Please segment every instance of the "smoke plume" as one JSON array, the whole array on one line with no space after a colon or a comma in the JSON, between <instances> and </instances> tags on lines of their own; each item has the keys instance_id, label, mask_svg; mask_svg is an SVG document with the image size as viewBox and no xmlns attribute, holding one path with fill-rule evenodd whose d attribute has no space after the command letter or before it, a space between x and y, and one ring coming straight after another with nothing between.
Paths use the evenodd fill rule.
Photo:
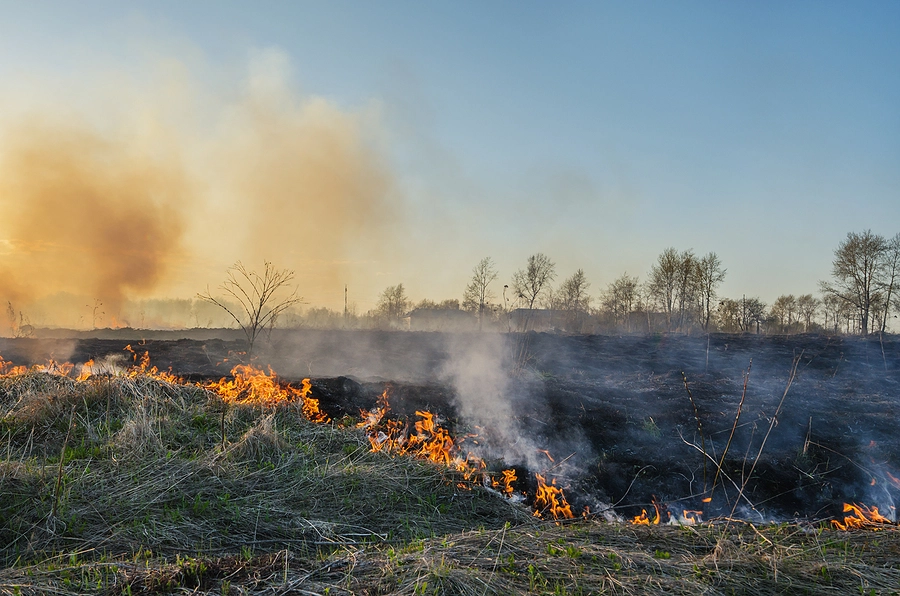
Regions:
<instances>
[{"instance_id":1,"label":"smoke plume","mask_svg":"<svg viewBox=\"0 0 900 596\"><path fill-rule=\"evenodd\" d=\"M178 256L183 226L176 207L190 199L189 187L178 163L166 155L152 155L119 136L101 133L81 123L52 121L36 117L6 132L0 168L0 190L5 216L3 226L8 248L0 290L9 299L26 300L45 293L68 292L87 295L105 303L113 312L118 309L127 293L151 291L166 272L167 264Z\"/></svg>"},{"instance_id":2,"label":"smoke plume","mask_svg":"<svg viewBox=\"0 0 900 596\"><path fill-rule=\"evenodd\" d=\"M337 307L342 301L344 283L368 286L378 258L389 249L392 225L399 211L391 172L381 155L385 153L376 103L354 111L296 91L287 57L276 49L254 52L244 69L223 89L211 85L209 74L172 59L152 65L150 82L112 74L95 75L93 85L80 79L73 91L57 81L23 94L17 103L6 94L0 129L0 298L27 312L29 303L59 304L47 296L67 296L68 308L45 314L38 324L90 325L91 305L102 304L103 326L110 324L128 300L152 297L189 297L221 283L227 268L240 259L253 270L267 260L279 268L295 269L301 294L311 303Z\"/></svg>"}]
</instances>

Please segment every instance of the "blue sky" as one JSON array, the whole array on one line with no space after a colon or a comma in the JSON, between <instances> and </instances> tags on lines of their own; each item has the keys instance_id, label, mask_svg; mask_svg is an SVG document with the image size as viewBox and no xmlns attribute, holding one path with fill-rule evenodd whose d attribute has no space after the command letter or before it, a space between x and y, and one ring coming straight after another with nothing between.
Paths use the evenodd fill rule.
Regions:
<instances>
[{"instance_id":1,"label":"blue sky","mask_svg":"<svg viewBox=\"0 0 900 596\"><path fill-rule=\"evenodd\" d=\"M544 252L557 262L559 281L583 267L596 295L623 272L644 277L658 254L668 247L717 253L728 270L722 296L757 295L769 303L781 293L816 293L818 281L828 277L833 250L848 232L869 229L889 237L900 230L900 2L594 2L553 4L540 2L253 2L0 2L0 92L32 107L61 103L74 112L110 100L124 113L121 87L158 90L177 71L187 81L190 109L159 109L168 123L189 121L191 156L224 141L204 139L204 130L221 127L226 115L201 123L212 113L226 114L248 84L253 63L277 64L277 84L299 104L317 99L329 107L328 123L347 118L366 151L361 169L378 168L386 181L383 191L367 198L367 207L386 214L341 235L331 254L321 250L308 258L295 238L265 239L270 255L255 255L250 232L232 251L186 250L167 281L153 291L190 294L216 282L232 259L262 257L285 263L307 277L305 293L311 301L338 308L347 282L354 288L359 310L369 309L384 286L405 283L413 299L460 297L472 268L483 255L494 258L504 284L531 253ZM190 221L228 211L230 202L209 191ZM223 236L219 225L193 234L187 226L190 247L198 235ZM342 220L323 212L320 227L333 229ZM150 105L158 100L153 94L133 92ZM85 117L103 129L102 114Z\"/></svg>"}]
</instances>

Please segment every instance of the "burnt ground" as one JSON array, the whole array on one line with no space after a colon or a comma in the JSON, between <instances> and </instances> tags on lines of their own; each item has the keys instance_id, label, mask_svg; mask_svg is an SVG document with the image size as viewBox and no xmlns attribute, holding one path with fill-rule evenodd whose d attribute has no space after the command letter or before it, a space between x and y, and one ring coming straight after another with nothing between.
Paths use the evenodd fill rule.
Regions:
<instances>
[{"instance_id":1,"label":"burnt ground","mask_svg":"<svg viewBox=\"0 0 900 596\"><path fill-rule=\"evenodd\" d=\"M566 336L546 334L517 335L298 330L276 332L258 357L289 381L312 376L315 395L331 417L358 416L360 408L370 408L387 385L393 414L412 416L416 409L434 410L459 435L474 433L467 443L494 466L517 465L524 479L526 469L557 477L578 510L588 505L595 513L613 505L620 516L635 515L655 501L673 513L702 509L707 517L732 514L756 521L826 518L840 513L843 502L866 503L893 517L895 500L900 499L900 435L896 428L900 406L900 341L897 337L873 338L810 336ZM43 363L49 358L74 362L128 356L123 346L149 351L153 364L194 380L223 377L242 357L243 344L229 331L217 339L214 332L196 332L195 339L148 339L134 330L120 330L99 338L0 339L0 356L17 364ZM735 430L714 489L710 490L733 426Z\"/></svg>"}]
</instances>

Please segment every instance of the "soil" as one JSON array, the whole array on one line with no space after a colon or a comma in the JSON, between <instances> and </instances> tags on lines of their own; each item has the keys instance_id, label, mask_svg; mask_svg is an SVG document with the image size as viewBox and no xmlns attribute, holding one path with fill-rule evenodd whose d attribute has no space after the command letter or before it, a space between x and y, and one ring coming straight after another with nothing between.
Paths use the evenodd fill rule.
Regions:
<instances>
[{"instance_id":1,"label":"soil","mask_svg":"<svg viewBox=\"0 0 900 596\"><path fill-rule=\"evenodd\" d=\"M430 409L459 436L471 434L466 443L494 467L516 465L524 482L533 482L533 471L557 478L575 508L630 517L646 510L654 518L652 503L676 517L685 510L703 510L705 518L732 515L755 521L814 520L840 515L843 502L865 503L895 520L894 502L900 497L900 434L895 430L900 409L900 340L896 337L763 336L739 335L568 336L551 334L446 334L426 332L277 330L259 350L258 363L269 364L288 382L310 377L323 409L335 419L371 408L387 386L393 415L413 417L416 410ZM154 365L193 380L223 377L235 363L246 359L245 346L233 331L194 330L190 339L175 339L179 333L109 330L97 337L82 336L0 339L0 356L17 364L111 359L128 365L132 355L123 348L149 352Z\"/></svg>"}]
</instances>

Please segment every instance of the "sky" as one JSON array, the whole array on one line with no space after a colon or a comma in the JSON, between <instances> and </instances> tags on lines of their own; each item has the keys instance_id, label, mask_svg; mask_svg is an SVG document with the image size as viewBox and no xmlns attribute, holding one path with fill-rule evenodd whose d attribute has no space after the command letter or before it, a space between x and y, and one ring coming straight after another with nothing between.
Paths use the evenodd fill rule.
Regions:
<instances>
[{"instance_id":1,"label":"sky","mask_svg":"<svg viewBox=\"0 0 900 596\"><path fill-rule=\"evenodd\" d=\"M0 0L0 210L0 297L21 304L61 291L103 301L111 312L130 299L191 296L222 283L227 267L239 260L258 270L264 261L296 271L299 290L309 305L342 309L345 289L360 313L371 309L384 287L403 283L411 300L461 298L474 266L489 255L498 269L497 294L532 253L545 253L556 263L557 283L583 268L595 297L624 272L643 279L666 248L717 254L728 272L719 293L724 297L757 296L770 304L779 294L818 294L819 281L829 279L834 250L848 233L868 230L891 238L900 228L900 2L877 2L381 2L23 2Z\"/></svg>"}]
</instances>

